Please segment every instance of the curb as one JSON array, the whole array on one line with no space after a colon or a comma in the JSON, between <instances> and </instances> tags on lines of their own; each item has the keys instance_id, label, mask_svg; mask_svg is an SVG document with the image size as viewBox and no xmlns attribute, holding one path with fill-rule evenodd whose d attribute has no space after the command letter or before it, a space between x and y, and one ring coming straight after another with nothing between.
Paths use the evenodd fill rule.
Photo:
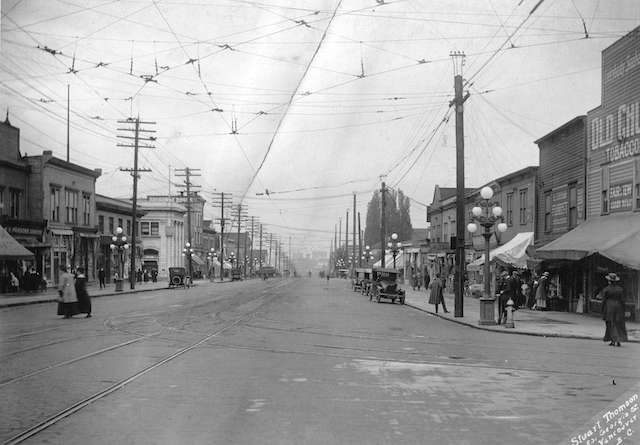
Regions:
<instances>
[{"instance_id":1,"label":"curb","mask_svg":"<svg viewBox=\"0 0 640 445\"><path fill-rule=\"evenodd\" d=\"M441 315L412 304L405 302L405 306L424 312L437 317L441 319L469 327L480 330L502 334L509 334L533 336L549 338L563 338L576 339L595 340L602 341L602 337L585 336L569 334L547 333L526 332L510 330L503 330L505 331L485 327L468 322L445 317ZM632 339L626 341L626 343L640 343L640 340Z\"/></svg>"},{"instance_id":2,"label":"curb","mask_svg":"<svg viewBox=\"0 0 640 445\"><path fill-rule=\"evenodd\" d=\"M113 292L95 295L90 295L91 299L103 297L147 292L158 290L166 290L179 288L176 286L166 286L168 287L147 288L122 290L122 292ZM2 303L0 300L0 309L4 308L30 305L48 303L58 303L58 298L54 296L48 298L43 296L43 299L28 301L20 301L9 303ZM230 283L233 281L216 281L212 283L219 284ZM191 285L191 287L197 287L198 283Z\"/></svg>"},{"instance_id":3,"label":"curb","mask_svg":"<svg viewBox=\"0 0 640 445\"><path fill-rule=\"evenodd\" d=\"M55 302L56 303L58 302L58 298L54 297L44 299L28 301L21 301L10 303L0 303L0 308L14 307ZM119 295L139 293L148 292L158 290L164 290L171 289L168 287L160 287L162 288L144 289L138 289L119 292L114 292L102 294L94 295L90 296L91 299L99 298L103 297Z\"/></svg>"}]
</instances>

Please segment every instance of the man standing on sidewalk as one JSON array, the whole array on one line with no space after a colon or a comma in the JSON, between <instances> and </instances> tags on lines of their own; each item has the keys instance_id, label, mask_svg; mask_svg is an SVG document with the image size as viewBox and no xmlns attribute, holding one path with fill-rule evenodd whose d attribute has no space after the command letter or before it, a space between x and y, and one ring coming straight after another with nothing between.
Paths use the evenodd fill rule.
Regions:
<instances>
[{"instance_id":1,"label":"man standing on sidewalk","mask_svg":"<svg viewBox=\"0 0 640 445\"><path fill-rule=\"evenodd\" d=\"M106 275L103 267L100 267L98 272L99 284L99 288L101 289L106 287L105 282Z\"/></svg>"},{"instance_id":2,"label":"man standing on sidewalk","mask_svg":"<svg viewBox=\"0 0 640 445\"><path fill-rule=\"evenodd\" d=\"M429 286L430 293L429 300L429 304L434 304L436 315L438 312L438 304L442 304L443 309L445 313L448 313L443 296L443 283L439 273L437 273L434 278L431 282Z\"/></svg>"}]
</instances>

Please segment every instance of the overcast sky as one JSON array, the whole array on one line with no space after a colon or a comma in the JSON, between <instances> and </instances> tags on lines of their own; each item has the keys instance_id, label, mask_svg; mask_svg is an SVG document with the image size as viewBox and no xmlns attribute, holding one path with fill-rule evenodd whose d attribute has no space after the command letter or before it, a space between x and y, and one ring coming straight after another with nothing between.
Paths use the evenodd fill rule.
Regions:
<instances>
[{"instance_id":1,"label":"overcast sky","mask_svg":"<svg viewBox=\"0 0 640 445\"><path fill-rule=\"evenodd\" d=\"M140 167L153 169L140 175L139 196L175 192L182 179L175 176L175 169L200 169L201 176L192 178L207 200L215 191L229 193L283 239L292 236L294 247L310 246L327 250L339 217L352 207L354 191L364 224L367 202L384 175L386 182L412 198L412 226L426 227L424 204L430 203L435 185L455 187L455 120L448 107L453 94L453 67L450 51L465 52L464 76L470 96L465 105L466 186L474 187L521 168L539 163L535 139L600 104L601 51L640 24L640 3L636 0L545 0L531 13L539 0L436 1L432 0L270 0L2 0L2 55L0 59L0 103L9 110L10 122L21 129L21 151L33 155L51 149L57 157L66 158L66 84L71 90L71 162L103 170L96 192L123 199L131 196L132 178L119 167L133 167L133 149L117 147L118 121L134 115L157 124L142 127L157 130L156 149L140 149ZM205 218L219 217L219 209L206 206Z\"/></svg>"}]
</instances>

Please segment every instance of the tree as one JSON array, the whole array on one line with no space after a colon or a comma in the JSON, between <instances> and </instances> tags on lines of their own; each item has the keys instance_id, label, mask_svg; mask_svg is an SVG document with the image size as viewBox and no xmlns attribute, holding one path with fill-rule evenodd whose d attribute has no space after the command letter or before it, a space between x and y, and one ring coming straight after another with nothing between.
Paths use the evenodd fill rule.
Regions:
<instances>
[{"instance_id":1,"label":"tree","mask_svg":"<svg viewBox=\"0 0 640 445\"><path fill-rule=\"evenodd\" d=\"M398 240L410 240L412 233L412 226L410 216L410 199L400 190L387 189L385 192L385 219L387 236L394 232L398 234ZM368 204L367 210L364 242L370 246L379 245L380 241L381 201L381 194L379 190L376 190Z\"/></svg>"}]
</instances>

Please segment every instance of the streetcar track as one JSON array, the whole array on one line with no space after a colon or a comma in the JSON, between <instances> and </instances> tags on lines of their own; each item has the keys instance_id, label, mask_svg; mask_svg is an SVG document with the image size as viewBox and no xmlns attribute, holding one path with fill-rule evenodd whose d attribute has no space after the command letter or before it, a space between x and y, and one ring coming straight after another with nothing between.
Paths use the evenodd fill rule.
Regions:
<instances>
[{"instance_id":1,"label":"streetcar track","mask_svg":"<svg viewBox=\"0 0 640 445\"><path fill-rule=\"evenodd\" d=\"M248 312L237 316L235 321L228 323L224 326L217 329L194 343L184 347L164 358L148 366L128 377L68 407L12 437L2 444L11 445L20 443L34 436L65 418L70 416L87 406L111 394L159 367L204 344L221 333L253 318L257 312L270 302L270 298ZM161 333L158 332L95 352L47 367L2 383L0 383L0 388L9 384L46 371L58 367L66 365L115 349L147 339ZM288 284L285 280L256 295L256 298L272 297L278 296L272 292Z\"/></svg>"},{"instance_id":2,"label":"streetcar track","mask_svg":"<svg viewBox=\"0 0 640 445\"><path fill-rule=\"evenodd\" d=\"M542 374L565 375L595 377L610 377L612 373L593 373L574 371L550 370L521 367L492 365L480 363L463 363L456 361L430 360L432 361L400 359L392 358L394 359L372 356L363 356L348 354L343 354L326 352L304 351L252 346L241 345L229 343L211 343L206 346L214 347L215 346L223 348L245 350L283 354L305 355L323 357L341 358L355 360L373 360L385 362L393 362L423 365L437 365L452 366L464 368L483 369L529 372ZM630 379L637 381L639 375L622 375L614 374L615 379ZM342 349L346 350L355 348L339 347L333 347L330 349ZM438 357L442 357L438 355L420 354L424 356L440 358ZM403 354L407 351L398 351L397 354ZM372 349L373 353L377 351Z\"/></svg>"}]
</instances>

